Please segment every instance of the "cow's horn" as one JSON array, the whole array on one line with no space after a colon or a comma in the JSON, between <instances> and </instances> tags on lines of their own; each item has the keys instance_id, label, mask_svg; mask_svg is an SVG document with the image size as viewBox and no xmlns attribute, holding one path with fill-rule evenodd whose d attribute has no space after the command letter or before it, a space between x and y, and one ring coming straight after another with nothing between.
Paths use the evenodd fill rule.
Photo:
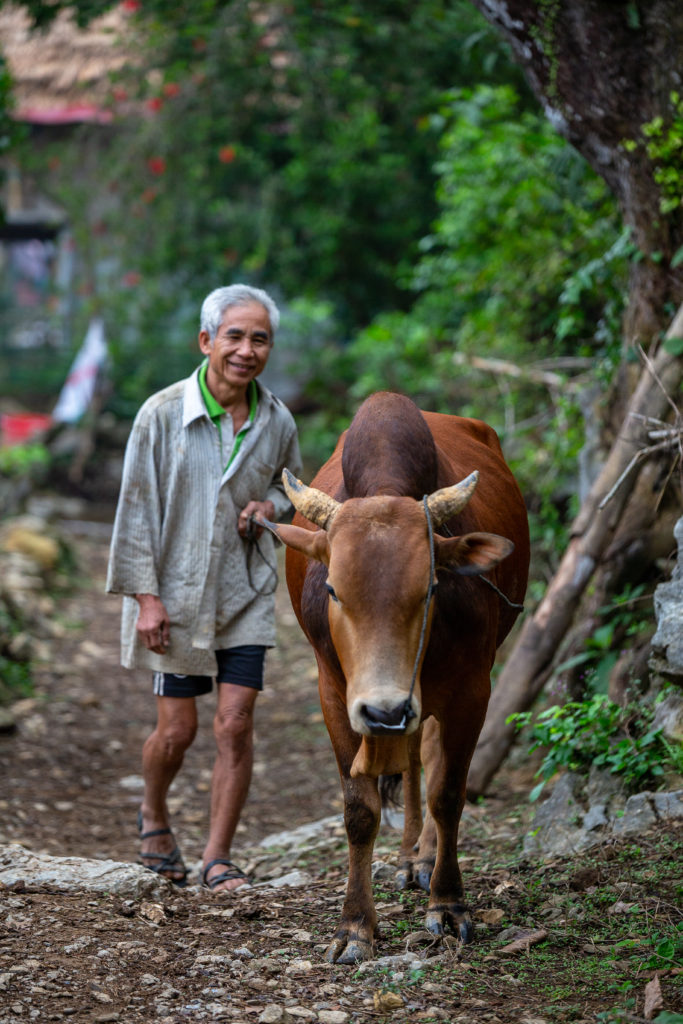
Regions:
<instances>
[{"instance_id":1,"label":"cow's horn","mask_svg":"<svg viewBox=\"0 0 683 1024\"><path fill-rule=\"evenodd\" d=\"M478 482L479 474L475 471L457 484L433 492L427 499L428 506L434 525L438 526L457 514L463 509L471 497Z\"/></svg>"},{"instance_id":2,"label":"cow's horn","mask_svg":"<svg viewBox=\"0 0 683 1024\"><path fill-rule=\"evenodd\" d=\"M313 523L323 529L329 528L341 504L323 492L315 488L305 485L285 468L282 474L282 478L286 493L296 510Z\"/></svg>"}]
</instances>

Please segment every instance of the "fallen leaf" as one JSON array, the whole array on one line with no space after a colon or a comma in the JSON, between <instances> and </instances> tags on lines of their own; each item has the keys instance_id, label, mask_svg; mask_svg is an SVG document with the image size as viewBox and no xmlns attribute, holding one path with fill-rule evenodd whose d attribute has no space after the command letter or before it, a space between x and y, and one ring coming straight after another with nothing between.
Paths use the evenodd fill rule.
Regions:
<instances>
[{"instance_id":1,"label":"fallen leaf","mask_svg":"<svg viewBox=\"0 0 683 1024\"><path fill-rule=\"evenodd\" d=\"M492 908L480 912L476 917L484 923L490 925L494 925L500 922L504 916L504 912L502 909Z\"/></svg>"},{"instance_id":2,"label":"fallen leaf","mask_svg":"<svg viewBox=\"0 0 683 1024\"><path fill-rule=\"evenodd\" d=\"M508 889L515 887L514 882L509 880L505 880L496 886L493 891L496 896L500 895Z\"/></svg>"},{"instance_id":3,"label":"fallen leaf","mask_svg":"<svg viewBox=\"0 0 683 1024\"><path fill-rule=\"evenodd\" d=\"M535 931L522 934L512 942L507 945L497 952L501 954L514 954L528 951L531 945L537 944L547 938L548 934L547 930L543 929L539 929Z\"/></svg>"},{"instance_id":4,"label":"fallen leaf","mask_svg":"<svg viewBox=\"0 0 683 1024\"><path fill-rule=\"evenodd\" d=\"M628 903L621 901L615 902L615 904L608 908L608 914L612 915L623 914L627 914L638 909L636 903Z\"/></svg>"},{"instance_id":5,"label":"fallen leaf","mask_svg":"<svg viewBox=\"0 0 683 1024\"><path fill-rule=\"evenodd\" d=\"M147 920L157 924L165 922L166 918L165 912L163 906L160 904L143 901L140 906L140 916Z\"/></svg>"},{"instance_id":6,"label":"fallen leaf","mask_svg":"<svg viewBox=\"0 0 683 1024\"><path fill-rule=\"evenodd\" d=\"M402 997L397 993L390 991L385 991L376 991L373 996L373 1004L376 1011L383 1011L397 1009L404 1006Z\"/></svg>"},{"instance_id":7,"label":"fallen leaf","mask_svg":"<svg viewBox=\"0 0 683 1024\"><path fill-rule=\"evenodd\" d=\"M647 984L645 988L644 1006L643 1015L646 1020L652 1020L656 1011L663 1008L663 1000L659 976L656 974L652 981Z\"/></svg>"}]
</instances>

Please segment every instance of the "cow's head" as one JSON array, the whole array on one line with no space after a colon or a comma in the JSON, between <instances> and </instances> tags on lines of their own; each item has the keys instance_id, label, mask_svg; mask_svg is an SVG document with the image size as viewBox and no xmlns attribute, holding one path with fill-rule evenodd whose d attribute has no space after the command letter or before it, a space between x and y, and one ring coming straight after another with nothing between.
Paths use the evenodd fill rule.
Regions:
<instances>
[{"instance_id":1,"label":"cow's head","mask_svg":"<svg viewBox=\"0 0 683 1024\"><path fill-rule=\"evenodd\" d=\"M328 616L331 635L347 683L346 700L351 728L366 737L399 732L406 735L417 729L421 718L420 670L422 657L418 654L426 604L432 583L428 521L423 504L409 497L383 495L337 501L321 491L306 485L285 470L282 477L288 496L298 512L320 529L314 531L292 525L267 524L285 544L328 566L326 586L329 595ZM449 538L433 533L435 570L446 566L457 573L475 574L487 571L511 552L513 542L489 533L472 533ZM463 509L477 486L478 474L473 473L458 484L435 491L426 500L434 530ZM429 607L426 626L428 634L432 613ZM415 672L415 684L411 694L411 682Z\"/></svg>"}]
</instances>

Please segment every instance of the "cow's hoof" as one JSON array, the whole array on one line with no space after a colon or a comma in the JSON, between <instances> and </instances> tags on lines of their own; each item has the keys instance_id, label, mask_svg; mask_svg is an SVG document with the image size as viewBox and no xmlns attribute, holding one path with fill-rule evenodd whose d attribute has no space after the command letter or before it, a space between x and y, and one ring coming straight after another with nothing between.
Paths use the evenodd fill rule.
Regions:
<instances>
[{"instance_id":1,"label":"cow's hoof","mask_svg":"<svg viewBox=\"0 0 683 1024\"><path fill-rule=\"evenodd\" d=\"M396 888L400 891L404 890L410 887L418 887L429 893L434 866L433 862L415 863L402 865L397 871L395 875L395 882Z\"/></svg>"},{"instance_id":2,"label":"cow's hoof","mask_svg":"<svg viewBox=\"0 0 683 1024\"><path fill-rule=\"evenodd\" d=\"M373 958L374 953L373 944L359 938L352 939L343 936L334 938L326 952L326 958L329 962L347 965L353 965Z\"/></svg>"},{"instance_id":3,"label":"cow's hoof","mask_svg":"<svg viewBox=\"0 0 683 1024\"><path fill-rule=\"evenodd\" d=\"M463 944L471 942L474 936L474 931L469 913L464 907L456 905L440 906L429 909L425 918L425 928L436 935L443 936L448 930L458 935Z\"/></svg>"},{"instance_id":4,"label":"cow's hoof","mask_svg":"<svg viewBox=\"0 0 683 1024\"><path fill-rule=\"evenodd\" d=\"M421 889L429 893L431 885L431 881L434 864L424 864L418 868L416 878L417 883Z\"/></svg>"},{"instance_id":5,"label":"cow's hoof","mask_svg":"<svg viewBox=\"0 0 683 1024\"><path fill-rule=\"evenodd\" d=\"M395 875L395 885L398 890L402 891L408 888L412 881L412 871L407 868L400 868Z\"/></svg>"}]
</instances>

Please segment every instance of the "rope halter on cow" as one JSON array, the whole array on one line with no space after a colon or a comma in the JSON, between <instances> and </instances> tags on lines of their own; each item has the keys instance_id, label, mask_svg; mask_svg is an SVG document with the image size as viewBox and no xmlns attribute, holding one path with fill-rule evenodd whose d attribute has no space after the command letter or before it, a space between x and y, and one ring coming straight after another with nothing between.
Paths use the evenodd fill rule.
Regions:
<instances>
[{"instance_id":1,"label":"rope halter on cow","mask_svg":"<svg viewBox=\"0 0 683 1024\"><path fill-rule=\"evenodd\" d=\"M427 522L429 543L430 565L429 587L425 599L423 617L417 652L414 665L409 693L403 705L403 714L399 723L393 725L385 723L376 727L378 732L393 731L405 731L408 724L416 715L412 707L412 698L423 653L426 638L430 607L438 584L435 569L435 548L433 524L428 495L424 495L422 501ZM523 605L512 602L493 582L484 576L480 576L481 580L487 584L512 608L523 610ZM454 536L445 524L441 527L446 535Z\"/></svg>"},{"instance_id":2,"label":"rope halter on cow","mask_svg":"<svg viewBox=\"0 0 683 1024\"><path fill-rule=\"evenodd\" d=\"M433 524L429 504L429 495L424 495L422 501L427 522L429 543L430 567L429 585L425 599L423 616L417 652L414 664L409 694L403 705L403 714L399 723L392 725L384 723L376 730L381 732L390 731L405 732L408 723L416 716L412 706L412 698L419 668L423 653L426 638L430 607L438 583L435 572L435 550Z\"/></svg>"}]
</instances>

